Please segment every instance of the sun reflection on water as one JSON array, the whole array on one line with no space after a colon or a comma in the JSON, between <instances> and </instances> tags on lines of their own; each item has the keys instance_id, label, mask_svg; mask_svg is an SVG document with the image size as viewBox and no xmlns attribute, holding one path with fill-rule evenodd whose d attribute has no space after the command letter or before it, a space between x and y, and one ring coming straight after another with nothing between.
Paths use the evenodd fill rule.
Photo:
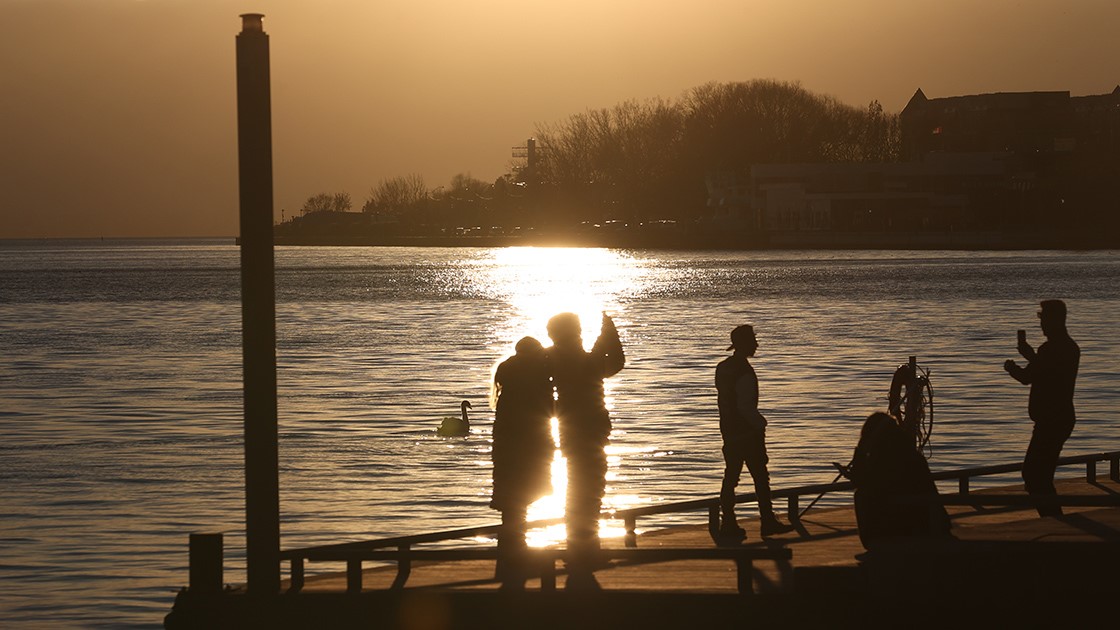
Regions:
<instances>
[{"instance_id":1,"label":"sun reflection on water","mask_svg":"<svg viewBox=\"0 0 1120 630\"><path fill-rule=\"evenodd\" d=\"M565 501L567 485L567 461L558 448L554 453L551 469L552 493L541 498L529 506L527 516L529 521L559 518L564 516ZM534 547L544 547L561 543L566 539L566 528L564 524L557 524L528 530L526 534L527 545ZM615 495L604 499L604 508L615 510L635 507L643 501L635 495ZM617 521L602 518L599 523L600 538L622 538L625 534L625 528ZM610 466L617 466L617 458L613 463L608 457L608 485L612 477ZM554 435L556 428L556 418L553 419Z\"/></svg>"},{"instance_id":2,"label":"sun reflection on water","mask_svg":"<svg viewBox=\"0 0 1120 630\"><path fill-rule=\"evenodd\" d=\"M620 252L603 249L523 247L493 250L493 259L483 262L487 271L479 279L484 285L487 293L512 305L513 315L494 332L498 350L511 349L514 341L528 334L547 341L546 323L552 316L562 312L574 312L579 316L584 328L584 345L589 349L594 342L602 312L606 311L616 318L625 310L620 299L633 292L647 271L642 261Z\"/></svg>"}]
</instances>

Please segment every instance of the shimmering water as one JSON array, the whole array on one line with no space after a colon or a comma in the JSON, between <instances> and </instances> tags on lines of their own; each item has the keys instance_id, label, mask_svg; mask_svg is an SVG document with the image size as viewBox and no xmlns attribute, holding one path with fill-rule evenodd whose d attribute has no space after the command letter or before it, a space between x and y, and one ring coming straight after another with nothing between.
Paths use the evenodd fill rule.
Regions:
<instances>
[{"instance_id":1,"label":"shimmering water","mask_svg":"<svg viewBox=\"0 0 1120 630\"><path fill-rule=\"evenodd\" d=\"M607 384L614 418L607 504L622 507L715 495L722 474L712 374L735 323L754 322L761 344L755 363L769 428L772 473L776 487L831 481L833 461L848 461L862 418L883 407L893 369L913 354L931 372L936 404L931 465L937 469L1019 460L1029 436L1025 389L1006 376L1000 364L1015 355L1015 329L1027 328L1033 344L1042 341L1035 315L1039 299L1061 296L1070 305L1070 331L1084 351L1076 400L1079 421L1066 454L1120 449L1117 388L1120 257L1116 252L653 252L563 249L284 248L277 251L278 336L282 535L285 548L493 523L489 508L489 371L524 333L544 337L543 324L554 313L574 309L593 325L604 308L615 316L628 354L628 366ZM0 242L0 481L0 623L158 625L187 576L187 536L190 531L226 531L227 582L244 579L238 249L229 241ZM474 433L467 439L442 439L433 433L443 415L456 415L463 399L473 402ZM558 516L561 501L546 499L533 508L534 517ZM692 515L639 522L646 528L705 518ZM538 544L563 534L538 532Z\"/></svg>"}]
</instances>

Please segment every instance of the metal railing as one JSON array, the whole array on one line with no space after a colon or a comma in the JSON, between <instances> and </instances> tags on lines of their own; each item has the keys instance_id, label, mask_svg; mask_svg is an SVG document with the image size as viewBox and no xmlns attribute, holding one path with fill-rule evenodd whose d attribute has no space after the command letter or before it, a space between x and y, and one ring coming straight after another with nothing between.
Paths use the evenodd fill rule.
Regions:
<instances>
[{"instance_id":1,"label":"metal railing","mask_svg":"<svg viewBox=\"0 0 1120 630\"><path fill-rule=\"evenodd\" d=\"M304 561L334 557L341 552L394 548L406 552L412 545L494 535L500 531L501 524L488 525L412 535L285 550L281 552L281 559L291 561L293 570L298 566L301 575ZM636 547L636 531L638 518L707 510L709 530L718 529L720 500L717 496L707 498L651 505L603 512L602 518L624 521L626 531L624 542L627 547ZM801 518L800 501L801 497L848 491L855 489L851 481L808 485L772 490L772 497L776 500L784 498L787 502L788 517L795 523ZM968 494L970 478L1018 472L1024 467L1019 463L967 468L932 473L935 481L957 480L960 495ZM1097 480L1097 463L1109 461L1109 478L1120 483L1120 451L1061 457L1058 466L1085 464L1086 478L1091 484ZM564 523L563 517L528 522L527 529L540 528ZM736 494L736 504L757 502L757 493Z\"/></svg>"}]
</instances>

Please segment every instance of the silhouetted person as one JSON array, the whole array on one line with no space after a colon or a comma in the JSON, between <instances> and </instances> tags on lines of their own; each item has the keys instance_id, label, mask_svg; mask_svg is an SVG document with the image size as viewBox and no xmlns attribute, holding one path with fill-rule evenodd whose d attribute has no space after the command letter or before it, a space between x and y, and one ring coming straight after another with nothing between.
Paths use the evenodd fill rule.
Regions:
<instances>
[{"instance_id":1,"label":"silhouetted person","mask_svg":"<svg viewBox=\"0 0 1120 630\"><path fill-rule=\"evenodd\" d=\"M885 413L875 412L864 422L851 464L840 469L846 477L852 480L856 488L854 498L859 537L864 547L870 550L877 542L898 537L943 537L951 535L948 513L937 499L938 492L927 462L915 445L912 435L901 428L895 418Z\"/></svg>"},{"instance_id":2,"label":"silhouetted person","mask_svg":"<svg viewBox=\"0 0 1120 630\"><path fill-rule=\"evenodd\" d=\"M1024 460L1022 474L1027 492L1040 497L1056 497L1054 475L1062 447L1071 434L1075 424L1073 397L1081 350L1068 333L1066 326L1067 305L1061 300L1047 300L1040 303L1041 309L1038 314L1042 331L1048 340L1035 352L1021 333L1017 350L1028 362L1027 367L1020 367L1012 360L1006 360L1004 367L1019 383L1030 384L1029 415L1034 424L1033 433ZM1042 516L1061 516L1061 506L1039 506L1038 513Z\"/></svg>"},{"instance_id":3,"label":"silhouetted person","mask_svg":"<svg viewBox=\"0 0 1120 630\"><path fill-rule=\"evenodd\" d=\"M758 345L753 327L749 325L740 325L731 332L733 355L726 358L717 365L715 377L725 468L720 495L722 522L719 529L720 538L731 540L745 538L745 531L738 525L735 513L735 491L745 464L754 482L761 519L761 532L764 537L793 530L792 525L781 523L775 516L772 503L765 438L766 418L758 411L759 387L757 376L749 361L757 349Z\"/></svg>"},{"instance_id":4,"label":"silhouetted person","mask_svg":"<svg viewBox=\"0 0 1120 630\"><path fill-rule=\"evenodd\" d=\"M540 342L532 337L524 337L515 345L515 354L500 363L494 372L493 391L495 418L493 428L493 486L491 506L502 513L502 528L498 538L499 555L497 577L510 583L524 582L525 574L521 562L521 552L525 547L525 525L527 508L532 502L551 491L551 463L555 447L551 434L551 418L553 414L553 390L546 354Z\"/></svg>"},{"instance_id":5,"label":"silhouetted person","mask_svg":"<svg viewBox=\"0 0 1120 630\"><path fill-rule=\"evenodd\" d=\"M567 588L594 588L598 586L592 573L599 547L598 522L604 490L607 465L604 449L608 442L611 424L605 403L603 380L621 371L625 360L622 346L613 321L604 312L601 323L601 331L590 353L584 350L579 317L572 313L561 313L548 321L547 330L553 345L548 351L556 392L556 409L559 422L561 451L567 459L568 483L566 502L566 526L570 554Z\"/></svg>"}]
</instances>

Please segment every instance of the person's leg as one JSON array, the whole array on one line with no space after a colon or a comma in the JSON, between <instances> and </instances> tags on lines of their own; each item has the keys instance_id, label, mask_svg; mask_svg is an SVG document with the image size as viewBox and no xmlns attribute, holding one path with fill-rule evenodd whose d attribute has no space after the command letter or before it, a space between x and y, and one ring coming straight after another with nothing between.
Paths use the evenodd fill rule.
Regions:
<instances>
[{"instance_id":1,"label":"person's leg","mask_svg":"<svg viewBox=\"0 0 1120 630\"><path fill-rule=\"evenodd\" d=\"M739 448L733 443L725 443L722 450L725 466L720 493L721 524L720 529L721 533L743 535L744 531L738 527L735 509L735 490L739 483L744 462Z\"/></svg>"},{"instance_id":2,"label":"person's leg","mask_svg":"<svg viewBox=\"0 0 1120 630\"><path fill-rule=\"evenodd\" d=\"M1055 425L1051 423L1035 423L1031 439L1024 459L1022 474L1026 490L1029 494L1042 497L1054 497L1057 493L1053 480L1061 450L1072 431L1072 425ZM1061 506L1041 506L1036 509L1040 516L1062 516Z\"/></svg>"},{"instance_id":3,"label":"person's leg","mask_svg":"<svg viewBox=\"0 0 1120 630\"><path fill-rule=\"evenodd\" d=\"M600 547L598 528L601 503L605 488L606 458L602 448L592 448L571 449L567 455L568 463L568 488L566 500L566 520L568 547L570 552L568 584L581 587L596 587L593 575L597 552Z\"/></svg>"},{"instance_id":4,"label":"person's leg","mask_svg":"<svg viewBox=\"0 0 1120 630\"><path fill-rule=\"evenodd\" d=\"M575 538L581 541L586 541L598 538L598 520L605 487L606 461L605 455L600 449L597 453L592 450L583 450L568 454L568 485L566 501L567 523L569 538Z\"/></svg>"},{"instance_id":5,"label":"person's leg","mask_svg":"<svg viewBox=\"0 0 1120 630\"><path fill-rule=\"evenodd\" d=\"M764 433L760 436L753 436L745 442L744 461L753 481L754 488L758 498L759 515L765 520L774 518L768 468L768 457L765 447Z\"/></svg>"},{"instance_id":6,"label":"person's leg","mask_svg":"<svg viewBox=\"0 0 1120 630\"><path fill-rule=\"evenodd\" d=\"M765 444L765 431L761 431L749 437L745 444L746 448L744 453L746 466L752 478L758 499L762 536L787 532L795 529L790 525L784 524L778 521L773 509L770 481L768 469L768 457Z\"/></svg>"},{"instance_id":7,"label":"person's leg","mask_svg":"<svg viewBox=\"0 0 1120 630\"><path fill-rule=\"evenodd\" d=\"M525 579L522 564L522 551L526 548L525 535L526 506L515 506L508 508L502 512L502 526L497 540L498 554L496 566L496 578L506 582L523 583Z\"/></svg>"}]
</instances>

